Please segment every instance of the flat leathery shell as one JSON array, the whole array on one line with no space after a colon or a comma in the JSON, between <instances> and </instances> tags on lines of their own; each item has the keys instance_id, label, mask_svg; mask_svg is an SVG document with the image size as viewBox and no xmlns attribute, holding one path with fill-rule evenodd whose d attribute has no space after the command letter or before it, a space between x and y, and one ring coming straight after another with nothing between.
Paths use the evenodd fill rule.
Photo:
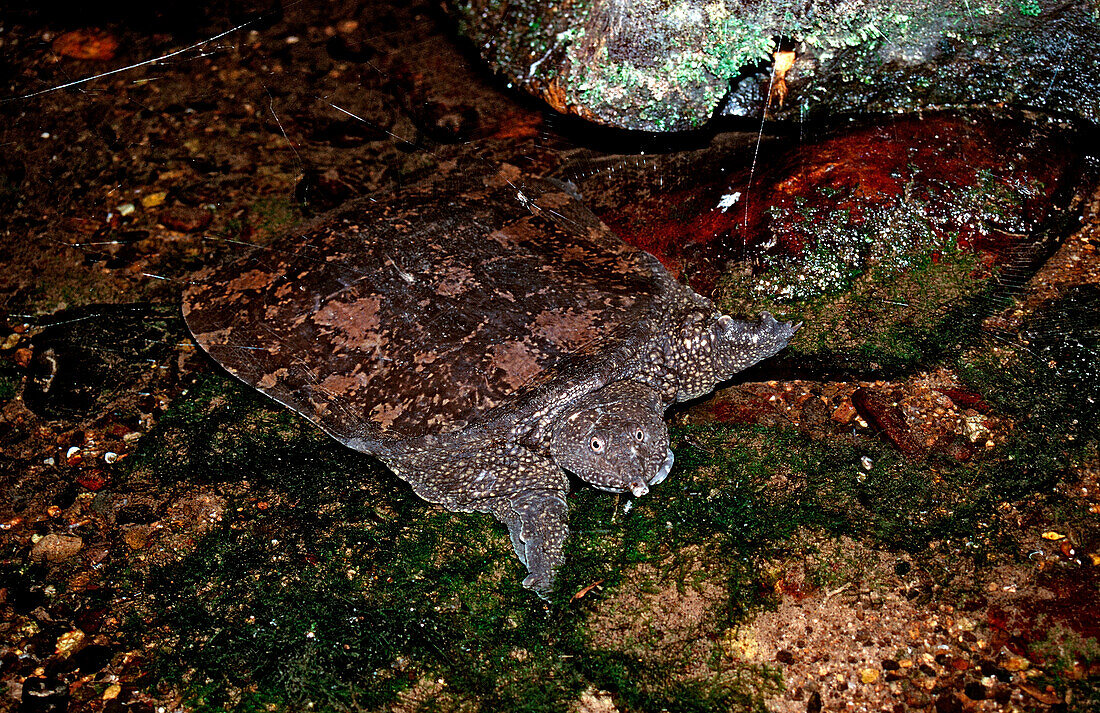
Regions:
<instances>
[{"instance_id":1,"label":"flat leathery shell","mask_svg":"<svg viewBox=\"0 0 1100 713\"><path fill-rule=\"evenodd\" d=\"M185 295L185 317L198 342L229 371L342 438L405 439L452 432L483 420L495 409L518 407L518 394L585 377L604 354L612 361L617 350L645 342L659 328L660 302L668 297L670 280L651 257L623 243L574 199L541 183L524 189L525 200L516 200L517 188L507 183L479 190L407 192L385 202L360 200L244 259L210 272Z\"/></svg>"}]
</instances>

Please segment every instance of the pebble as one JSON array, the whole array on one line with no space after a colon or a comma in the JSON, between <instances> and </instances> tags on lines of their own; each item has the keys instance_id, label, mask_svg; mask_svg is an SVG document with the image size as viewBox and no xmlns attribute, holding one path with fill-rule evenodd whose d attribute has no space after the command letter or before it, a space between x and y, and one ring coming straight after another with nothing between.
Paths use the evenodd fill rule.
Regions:
<instances>
[{"instance_id":1,"label":"pebble","mask_svg":"<svg viewBox=\"0 0 1100 713\"><path fill-rule=\"evenodd\" d=\"M206 209L184 206L174 206L161 212L157 220L168 229L186 233L199 231L207 227L212 219L212 213Z\"/></svg>"},{"instance_id":2,"label":"pebble","mask_svg":"<svg viewBox=\"0 0 1100 713\"><path fill-rule=\"evenodd\" d=\"M120 43L117 38L105 30L97 28L85 28L64 33L55 38L51 45L51 49L58 54L65 57L81 60L104 61L113 59Z\"/></svg>"},{"instance_id":3,"label":"pebble","mask_svg":"<svg viewBox=\"0 0 1100 713\"><path fill-rule=\"evenodd\" d=\"M965 695L972 700L977 701L983 700L988 697L987 690L980 682L972 681L965 685L964 690Z\"/></svg>"},{"instance_id":4,"label":"pebble","mask_svg":"<svg viewBox=\"0 0 1100 713\"><path fill-rule=\"evenodd\" d=\"M145 548L148 544L150 528L142 526L127 529L123 535L123 539L127 546L134 550L140 550Z\"/></svg>"},{"instance_id":5,"label":"pebble","mask_svg":"<svg viewBox=\"0 0 1100 713\"><path fill-rule=\"evenodd\" d=\"M856 414L856 410L851 401L845 400L833 412L831 417L833 421L842 424L848 424Z\"/></svg>"},{"instance_id":6,"label":"pebble","mask_svg":"<svg viewBox=\"0 0 1100 713\"><path fill-rule=\"evenodd\" d=\"M83 546L83 540L79 536L67 535L59 535L51 533L44 536L33 545L30 555L31 559L35 561L59 562L67 560L76 555Z\"/></svg>"},{"instance_id":7,"label":"pebble","mask_svg":"<svg viewBox=\"0 0 1100 713\"><path fill-rule=\"evenodd\" d=\"M61 657L66 658L72 654L82 643L86 637L85 632L79 629L75 629L64 633L59 637L55 647L56 653Z\"/></svg>"},{"instance_id":8,"label":"pebble","mask_svg":"<svg viewBox=\"0 0 1100 713\"><path fill-rule=\"evenodd\" d=\"M936 713L961 713L963 710L963 704L955 694L948 693L937 698L935 705Z\"/></svg>"},{"instance_id":9,"label":"pebble","mask_svg":"<svg viewBox=\"0 0 1100 713\"><path fill-rule=\"evenodd\" d=\"M167 196L166 191L159 191L145 195L141 199L141 203L144 208L150 208L157 207L163 204Z\"/></svg>"},{"instance_id":10,"label":"pebble","mask_svg":"<svg viewBox=\"0 0 1100 713\"><path fill-rule=\"evenodd\" d=\"M922 453L922 448L913 435L900 408L892 405L867 389L861 388L852 394L852 402L859 414L872 424L906 456L914 457Z\"/></svg>"},{"instance_id":11,"label":"pebble","mask_svg":"<svg viewBox=\"0 0 1100 713\"><path fill-rule=\"evenodd\" d=\"M97 469L81 471L76 475L76 482L86 489L96 493L103 488L108 482L107 474L103 470Z\"/></svg>"}]
</instances>

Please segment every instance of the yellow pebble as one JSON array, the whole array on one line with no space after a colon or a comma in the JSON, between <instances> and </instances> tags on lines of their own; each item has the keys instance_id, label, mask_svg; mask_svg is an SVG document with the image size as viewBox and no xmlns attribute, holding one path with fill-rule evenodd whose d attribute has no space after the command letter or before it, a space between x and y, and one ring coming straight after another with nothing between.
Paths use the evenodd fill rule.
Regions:
<instances>
[{"instance_id":1,"label":"yellow pebble","mask_svg":"<svg viewBox=\"0 0 1100 713\"><path fill-rule=\"evenodd\" d=\"M144 208L151 208L159 206L164 203L167 194L163 191L148 194L142 197L141 202Z\"/></svg>"},{"instance_id":2,"label":"yellow pebble","mask_svg":"<svg viewBox=\"0 0 1100 713\"><path fill-rule=\"evenodd\" d=\"M58 639L56 645L56 653L63 658L68 657L81 643L85 637L85 633L78 629L63 633Z\"/></svg>"}]
</instances>

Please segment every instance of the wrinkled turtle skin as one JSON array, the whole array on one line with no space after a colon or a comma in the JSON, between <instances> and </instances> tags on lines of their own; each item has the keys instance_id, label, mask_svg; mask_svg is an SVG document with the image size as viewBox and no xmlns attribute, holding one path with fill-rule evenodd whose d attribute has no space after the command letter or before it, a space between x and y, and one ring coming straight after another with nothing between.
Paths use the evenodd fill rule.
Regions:
<instances>
[{"instance_id":1,"label":"wrinkled turtle skin","mask_svg":"<svg viewBox=\"0 0 1100 713\"><path fill-rule=\"evenodd\" d=\"M653 256L626 245L561 186L527 178L508 168L460 187L423 186L383 201L359 199L291 233L269 247L202 274L184 296L184 318L199 344L232 374L309 419L345 445L378 457L425 499L455 511L488 511L507 525L517 555L530 572L524 584L541 592L551 589L567 532L567 471L604 490L642 495L667 476L673 460L662 412L671 404L708 393L718 383L783 348L797 327L764 315L759 323L740 322L718 313L712 303L674 280Z\"/></svg>"}]
</instances>

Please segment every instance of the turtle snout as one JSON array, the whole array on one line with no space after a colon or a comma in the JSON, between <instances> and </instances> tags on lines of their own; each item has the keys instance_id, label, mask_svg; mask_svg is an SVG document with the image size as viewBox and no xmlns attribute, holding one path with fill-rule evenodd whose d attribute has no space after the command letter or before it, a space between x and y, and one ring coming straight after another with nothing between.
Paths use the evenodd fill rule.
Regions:
<instances>
[{"instance_id":1,"label":"turtle snout","mask_svg":"<svg viewBox=\"0 0 1100 713\"><path fill-rule=\"evenodd\" d=\"M640 473L632 478L627 486L634 496L641 496L647 494L652 486L659 484L668 476L674 462L674 454L669 448L654 472L652 464L645 463L648 459L632 447L632 455Z\"/></svg>"}]
</instances>

